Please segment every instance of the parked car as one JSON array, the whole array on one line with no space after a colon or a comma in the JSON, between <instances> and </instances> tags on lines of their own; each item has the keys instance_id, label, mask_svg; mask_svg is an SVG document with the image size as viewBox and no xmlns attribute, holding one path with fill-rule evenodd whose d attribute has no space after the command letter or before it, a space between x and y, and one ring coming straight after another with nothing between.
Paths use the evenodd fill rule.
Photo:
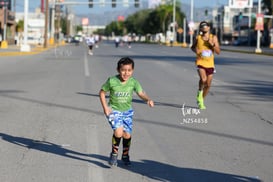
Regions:
<instances>
[{"instance_id":1,"label":"parked car","mask_svg":"<svg viewBox=\"0 0 273 182\"><path fill-rule=\"evenodd\" d=\"M237 46L244 45L248 45L248 40L244 39L238 39L234 41L233 44L233 45Z\"/></svg>"}]
</instances>

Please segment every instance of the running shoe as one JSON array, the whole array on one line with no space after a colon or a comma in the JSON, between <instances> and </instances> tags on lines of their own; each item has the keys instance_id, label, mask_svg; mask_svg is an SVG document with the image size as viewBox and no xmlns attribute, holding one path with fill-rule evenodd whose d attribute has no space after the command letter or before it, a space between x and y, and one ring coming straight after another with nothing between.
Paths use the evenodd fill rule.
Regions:
<instances>
[{"instance_id":1,"label":"running shoe","mask_svg":"<svg viewBox=\"0 0 273 182\"><path fill-rule=\"evenodd\" d=\"M118 154L114 153L110 153L109 165L110 164L112 166L117 166L117 162Z\"/></svg>"},{"instance_id":2,"label":"running shoe","mask_svg":"<svg viewBox=\"0 0 273 182\"><path fill-rule=\"evenodd\" d=\"M198 107L199 105L199 109L203 110L207 108L206 107L203 102L201 103L199 103Z\"/></svg>"},{"instance_id":3,"label":"running shoe","mask_svg":"<svg viewBox=\"0 0 273 182\"><path fill-rule=\"evenodd\" d=\"M122 160L124 164L124 165L129 166L131 166L131 161L130 163L129 155L122 155Z\"/></svg>"}]
</instances>

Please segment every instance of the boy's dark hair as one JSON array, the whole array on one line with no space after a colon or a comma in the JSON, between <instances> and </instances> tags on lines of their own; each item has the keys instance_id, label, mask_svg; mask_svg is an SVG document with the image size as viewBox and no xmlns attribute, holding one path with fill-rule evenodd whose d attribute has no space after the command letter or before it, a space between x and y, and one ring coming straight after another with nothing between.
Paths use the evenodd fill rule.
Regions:
<instances>
[{"instance_id":1,"label":"boy's dark hair","mask_svg":"<svg viewBox=\"0 0 273 182\"><path fill-rule=\"evenodd\" d=\"M117 70L121 70L119 69L124 65L130 65L131 63L133 70L134 68L134 62L131 58L127 57L124 57L120 59L117 64Z\"/></svg>"}]
</instances>

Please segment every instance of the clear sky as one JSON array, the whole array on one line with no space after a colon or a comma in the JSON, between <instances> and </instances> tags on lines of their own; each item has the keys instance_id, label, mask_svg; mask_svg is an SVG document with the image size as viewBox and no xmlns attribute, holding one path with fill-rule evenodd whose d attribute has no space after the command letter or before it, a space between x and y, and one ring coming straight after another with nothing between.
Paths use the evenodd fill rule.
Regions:
<instances>
[{"instance_id":1,"label":"clear sky","mask_svg":"<svg viewBox=\"0 0 273 182\"><path fill-rule=\"evenodd\" d=\"M193 0L195 8L196 7L214 7L218 5L227 5L229 1L230 0ZM191 2L191 0L181 0L182 3L185 3L190 4Z\"/></svg>"},{"instance_id":2,"label":"clear sky","mask_svg":"<svg viewBox=\"0 0 273 182\"><path fill-rule=\"evenodd\" d=\"M90 12L91 11L98 13L99 12L103 12L107 10L108 11L112 9L122 9L127 7L124 7L120 4L118 4L116 8L111 8L111 6L112 5L108 4L103 7L101 7L98 5L94 5L94 7L92 9L88 8L88 5L84 5L72 6L72 10L73 9L75 13L81 13L81 14ZM193 0L195 8L196 7L214 7L218 5L221 5L228 4L228 0ZM40 0L29 0L29 10L30 12L34 12L35 10L35 8L40 7ZM16 0L16 11L24 11L24 0ZM68 0L66 1L81 2L86 2L89 0ZM191 0L179 0L182 2L180 3L185 3L190 4L191 2ZM98 2L100 0L94 0L94 2ZM121 2L123 0L117 0L117 2ZM133 0L129 0L129 2L133 2ZM146 0L139 0L142 1L148 1ZM108 0L108 2L111 1L109 0Z\"/></svg>"}]
</instances>

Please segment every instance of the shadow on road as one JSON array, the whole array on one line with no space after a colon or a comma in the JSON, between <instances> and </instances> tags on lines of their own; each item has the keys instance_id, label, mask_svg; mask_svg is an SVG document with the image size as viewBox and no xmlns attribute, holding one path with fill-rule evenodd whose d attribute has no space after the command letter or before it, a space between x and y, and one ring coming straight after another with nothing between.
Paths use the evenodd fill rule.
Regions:
<instances>
[{"instance_id":1,"label":"shadow on road","mask_svg":"<svg viewBox=\"0 0 273 182\"><path fill-rule=\"evenodd\" d=\"M216 182L262 182L261 180L254 177L247 177L236 175L200 169L186 168L179 167L156 161L148 160L141 160L140 162L132 161L132 166L130 167L124 166L120 160L118 167L120 167L131 172L139 174L148 178L160 181L184 182L207 182L211 181ZM108 157L96 154L92 154L89 156L106 162L108 161Z\"/></svg>"},{"instance_id":2,"label":"shadow on road","mask_svg":"<svg viewBox=\"0 0 273 182\"><path fill-rule=\"evenodd\" d=\"M264 101L272 102L273 100L273 82L271 81L253 80L242 80L244 81L236 82L229 86L222 86L220 87L225 87L229 89L235 90L247 95L248 96L250 96L253 100Z\"/></svg>"},{"instance_id":3,"label":"shadow on road","mask_svg":"<svg viewBox=\"0 0 273 182\"><path fill-rule=\"evenodd\" d=\"M53 154L73 159L78 160L89 162L94 164L103 168L109 168L109 166L108 166L103 163L93 160L89 160L90 156L89 154L82 153L64 148L63 146L59 145L46 141L42 141L30 139L31 138L18 137L2 133L0 133L0 137L3 140L16 145L27 148L31 150L35 150Z\"/></svg>"},{"instance_id":4,"label":"shadow on road","mask_svg":"<svg viewBox=\"0 0 273 182\"><path fill-rule=\"evenodd\" d=\"M173 124L157 121L150 120L146 120L135 118L135 120L142 123L154 125L158 125L170 128L189 131L196 133L202 133L202 134L215 136L225 138L242 141L254 143L258 144L263 145L273 146L273 142L266 141L260 140L254 138L250 138L223 133L218 132L214 131L210 131L203 129L188 127L181 125ZM0 96L1 96L18 100L21 100L34 103L38 103L49 107L55 107L67 109L72 110L80 111L84 112L93 113L97 115L103 115L102 111L98 111L85 108L82 108L70 106L59 104L48 102L32 99L16 96L11 95L7 94L2 94L0 91ZM92 96L97 96L99 95L84 93L77 93L80 94ZM189 107L191 106L186 106Z\"/></svg>"},{"instance_id":5,"label":"shadow on road","mask_svg":"<svg viewBox=\"0 0 273 182\"><path fill-rule=\"evenodd\" d=\"M164 163L159 162L150 160L140 160L142 162L132 161L132 166L130 167L123 166L119 160L119 165L121 168L129 171L135 173L145 176L149 178L161 181L180 181L191 181L206 182L210 181L233 182L263 182L256 178L247 177L206 170L201 169L185 168L175 166ZM54 154L73 159L92 163L102 168L109 169L110 167L104 164L108 162L108 156L105 156L97 154L87 154L67 149L59 145L50 142L44 141L35 140L27 138L14 136L2 133L0 133L0 136L3 140L19 146L27 148L31 150L37 150L43 152Z\"/></svg>"},{"instance_id":6,"label":"shadow on road","mask_svg":"<svg viewBox=\"0 0 273 182\"><path fill-rule=\"evenodd\" d=\"M182 108L182 105L181 104L167 103L162 102L154 101L154 104L158 106L164 106L178 108ZM89 96L95 97L99 97L99 95L98 94L94 94L88 93L77 92L77 94ZM132 101L133 103L146 104L143 100L139 99L133 99ZM192 108L196 108L198 107L189 106L188 107ZM106 98L109 98L109 96L106 96Z\"/></svg>"}]
</instances>

